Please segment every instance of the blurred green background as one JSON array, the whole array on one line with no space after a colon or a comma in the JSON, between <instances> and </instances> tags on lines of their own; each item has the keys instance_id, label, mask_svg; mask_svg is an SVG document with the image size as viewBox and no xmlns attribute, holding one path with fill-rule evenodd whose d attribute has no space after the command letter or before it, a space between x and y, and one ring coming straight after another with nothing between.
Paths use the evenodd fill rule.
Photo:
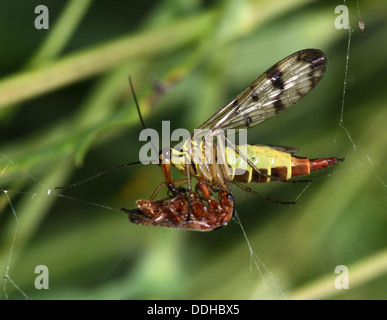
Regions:
<instances>
[{"instance_id":1,"label":"blurred green background","mask_svg":"<svg viewBox=\"0 0 387 320\"><path fill-rule=\"evenodd\" d=\"M347 1L352 32L335 29L335 7L344 1L283 0L279 1L206 1L202 0L128 1L15 1L1 1L0 35L2 44L0 52L0 188L7 191L0 194L0 275L7 275L0 288L0 299L287 299L387 299L386 209L387 205L386 137L387 1ZM292 53L304 48L319 48L328 55L327 73L314 91L290 111L249 131L249 144L263 143L298 147L300 156L317 157L331 156L346 157L345 162L312 175L313 185L272 183L251 187L277 200L298 200L295 206L274 205L236 189L237 212L250 243L236 220L220 231L204 233L132 225L119 208L135 208L135 200L148 198L163 178L159 166L135 166L106 175L73 189L56 191L52 188L75 182L107 168L137 160L142 143L137 140L141 128L126 78L131 74L147 126L161 131L161 120L171 120L171 130L182 127L193 130L273 64ZM35 30L35 6L46 3L49 10L49 30ZM50 271L49 290L35 290L36 265L46 265ZM339 265L349 266L349 290L336 290L334 269ZM155 83L169 87L163 95L155 95ZM344 108L342 102L348 51L349 55ZM358 30L359 16L365 23L365 31ZM174 169L175 178L181 174Z\"/></svg>"}]
</instances>

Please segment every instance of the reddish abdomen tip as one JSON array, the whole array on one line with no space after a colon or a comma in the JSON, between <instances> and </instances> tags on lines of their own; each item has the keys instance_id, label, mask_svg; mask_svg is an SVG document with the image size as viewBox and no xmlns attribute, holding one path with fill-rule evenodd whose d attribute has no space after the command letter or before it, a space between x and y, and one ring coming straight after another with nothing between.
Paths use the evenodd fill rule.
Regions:
<instances>
[{"instance_id":1,"label":"reddish abdomen tip","mask_svg":"<svg viewBox=\"0 0 387 320\"><path fill-rule=\"evenodd\" d=\"M338 163L339 162L345 160L336 157L328 158L323 158L311 159L293 156L292 159L292 177L307 175L311 172L321 170L329 167Z\"/></svg>"}]
</instances>

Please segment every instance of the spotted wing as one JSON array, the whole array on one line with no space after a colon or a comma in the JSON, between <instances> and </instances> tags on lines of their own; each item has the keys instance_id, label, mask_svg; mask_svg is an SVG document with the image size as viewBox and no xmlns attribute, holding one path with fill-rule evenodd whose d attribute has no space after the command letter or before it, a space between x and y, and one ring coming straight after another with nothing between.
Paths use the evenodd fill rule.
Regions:
<instances>
[{"instance_id":1,"label":"spotted wing","mask_svg":"<svg viewBox=\"0 0 387 320\"><path fill-rule=\"evenodd\" d=\"M277 115L281 112L291 107L299 101L315 87L322 77L326 69L327 63L327 59L325 55L322 51L315 49L307 49L296 52L282 60L273 66L252 83L232 101L215 114L203 124L200 128L214 130L219 128L224 129L234 129L249 128Z\"/></svg>"}]
</instances>

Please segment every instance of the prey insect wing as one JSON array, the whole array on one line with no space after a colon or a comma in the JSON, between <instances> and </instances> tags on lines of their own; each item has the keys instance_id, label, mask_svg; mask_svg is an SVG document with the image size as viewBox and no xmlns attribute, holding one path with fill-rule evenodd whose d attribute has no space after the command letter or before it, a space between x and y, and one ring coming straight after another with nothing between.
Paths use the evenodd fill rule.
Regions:
<instances>
[{"instance_id":1,"label":"prey insect wing","mask_svg":"<svg viewBox=\"0 0 387 320\"><path fill-rule=\"evenodd\" d=\"M269 69L252 83L232 101L216 113L201 126L200 129L234 129L249 128L275 116L294 105L299 101L315 87L322 77L325 71L327 63L327 59L325 55L322 51L315 49L307 49L296 52L277 63Z\"/></svg>"}]
</instances>

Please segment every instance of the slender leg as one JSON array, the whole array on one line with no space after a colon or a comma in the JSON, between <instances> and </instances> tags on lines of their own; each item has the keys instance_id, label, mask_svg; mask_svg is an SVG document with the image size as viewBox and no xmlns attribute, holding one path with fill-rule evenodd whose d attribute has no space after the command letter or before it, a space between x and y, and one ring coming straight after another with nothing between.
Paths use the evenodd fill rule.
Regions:
<instances>
[{"instance_id":1,"label":"slender leg","mask_svg":"<svg viewBox=\"0 0 387 320\"><path fill-rule=\"evenodd\" d=\"M170 163L161 163L160 165L163 172L166 183L166 184L170 190L174 193L176 192L174 185L175 185L172 177L170 171L171 166Z\"/></svg>"},{"instance_id":2,"label":"slender leg","mask_svg":"<svg viewBox=\"0 0 387 320\"><path fill-rule=\"evenodd\" d=\"M265 200L271 202L278 204L296 204L296 202L295 201L287 202L280 201L272 199L259 193L252 189L236 181L233 181L234 185L235 184L247 192L248 192L260 197Z\"/></svg>"},{"instance_id":3,"label":"slender leg","mask_svg":"<svg viewBox=\"0 0 387 320\"><path fill-rule=\"evenodd\" d=\"M191 196L192 192L191 183L190 166L191 165L187 163L186 166L187 185L188 191L188 212L187 214L186 221L190 221L190 214Z\"/></svg>"},{"instance_id":4,"label":"slender leg","mask_svg":"<svg viewBox=\"0 0 387 320\"><path fill-rule=\"evenodd\" d=\"M217 164L222 172L223 179L226 184L228 188L228 192L232 195L232 190L230 184L230 180L228 172L228 164L226 159L225 142L225 138L223 134L219 134L217 137L217 145L219 148L219 154L217 151L217 158L218 162L220 159L220 164Z\"/></svg>"},{"instance_id":5,"label":"slender leg","mask_svg":"<svg viewBox=\"0 0 387 320\"><path fill-rule=\"evenodd\" d=\"M164 181L165 182L160 183L158 187L156 189L151 196L149 200L151 200L152 201L158 193L162 187L168 186L168 182ZM182 185L186 183L187 183L187 179L184 179L180 180L174 181L174 185ZM175 191L176 193L176 190Z\"/></svg>"}]
</instances>

